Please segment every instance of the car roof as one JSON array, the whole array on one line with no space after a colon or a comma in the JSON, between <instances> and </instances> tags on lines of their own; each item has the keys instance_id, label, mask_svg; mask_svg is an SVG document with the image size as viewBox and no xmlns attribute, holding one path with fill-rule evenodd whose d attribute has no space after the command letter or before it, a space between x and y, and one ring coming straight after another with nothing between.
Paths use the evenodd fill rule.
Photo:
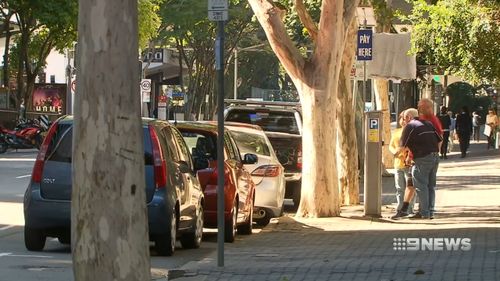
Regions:
<instances>
[{"instance_id":1,"label":"car roof","mask_svg":"<svg viewBox=\"0 0 500 281\"><path fill-rule=\"evenodd\" d=\"M239 122L225 121L225 123L224 124L230 128L228 129L234 129L237 127L252 129L255 130L264 132L263 131L263 129L258 125L257 125L246 123Z\"/></svg>"},{"instance_id":2,"label":"car roof","mask_svg":"<svg viewBox=\"0 0 500 281\"><path fill-rule=\"evenodd\" d=\"M216 135L218 131L217 122L218 121L177 121L176 126L177 128L182 129L192 129L202 131L209 131L215 133Z\"/></svg>"},{"instance_id":3,"label":"car roof","mask_svg":"<svg viewBox=\"0 0 500 281\"><path fill-rule=\"evenodd\" d=\"M163 120L156 119L150 118L142 117L142 124L143 126L148 125L152 123L164 123L169 125L173 125L167 121ZM59 124L73 124L74 118L74 116L72 115L66 115L59 118L58 121Z\"/></svg>"}]
</instances>

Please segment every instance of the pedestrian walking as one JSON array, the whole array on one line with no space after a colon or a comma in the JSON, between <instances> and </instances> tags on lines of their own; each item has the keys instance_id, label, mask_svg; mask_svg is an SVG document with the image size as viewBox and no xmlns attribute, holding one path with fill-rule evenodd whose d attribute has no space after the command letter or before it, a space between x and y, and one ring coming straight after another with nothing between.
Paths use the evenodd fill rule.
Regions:
<instances>
[{"instance_id":1,"label":"pedestrian walking","mask_svg":"<svg viewBox=\"0 0 500 281\"><path fill-rule=\"evenodd\" d=\"M389 149L394 156L395 157L394 162L395 175L394 175L396 191L396 199L397 203L396 214L390 218L392 219L396 219L407 216L409 212L413 213L413 207L415 200L411 200L411 204L407 204L403 211L403 205L405 201L405 194L408 188L414 189L410 168L410 166L406 165L406 160L409 156L409 149L399 149L399 145L403 128L406 124L404 117L404 111L399 114L399 123L401 127L393 131L390 142Z\"/></svg>"},{"instance_id":2,"label":"pedestrian walking","mask_svg":"<svg viewBox=\"0 0 500 281\"><path fill-rule=\"evenodd\" d=\"M481 117L475 110L472 114L472 126L473 124L472 131L473 129L472 136L474 141L479 142L480 138L480 127L482 122L481 121L482 118Z\"/></svg>"},{"instance_id":3,"label":"pedestrian walking","mask_svg":"<svg viewBox=\"0 0 500 281\"><path fill-rule=\"evenodd\" d=\"M447 159L448 146L450 134L451 120L450 116L447 113L447 108L443 105L440 110L440 115L439 113L438 118L443 129L443 141L441 145L440 150L441 159Z\"/></svg>"},{"instance_id":4,"label":"pedestrian walking","mask_svg":"<svg viewBox=\"0 0 500 281\"><path fill-rule=\"evenodd\" d=\"M490 146L494 148L495 147L496 133L500 124L499 119L494 110L495 109L489 109L488 114L486 117L485 135L488 137L487 149L491 148L490 147ZM488 132L489 134L486 133Z\"/></svg>"},{"instance_id":5,"label":"pedestrian walking","mask_svg":"<svg viewBox=\"0 0 500 281\"><path fill-rule=\"evenodd\" d=\"M461 158L466 158L466 153L469 147L470 143L470 138L472 131L472 120L467 106L463 106L461 112L457 117L456 122L456 130L458 135L461 153Z\"/></svg>"},{"instance_id":6,"label":"pedestrian walking","mask_svg":"<svg viewBox=\"0 0 500 281\"><path fill-rule=\"evenodd\" d=\"M450 117L451 122L450 129L450 134L448 146L448 151L446 152L450 153L454 148L454 143L457 137L455 127L456 129L456 118L452 111L449 111L447 112Z\"/></svg>"},{"instance_id":7,"label":"pedestrian walking","mask_svg":"<svg viewBox=\"0 0 500 281\"><path fill-rule=\"evenodd\" d=\"M413 117L415 113L414 109L405 110L404 116L407 123L403 130L400 142L400 149L408 148L412 152L413 158L413 165L411 171L413 183L419 199L419 212L410 216L410 218L434 218L435 200L436 176L439 164L439 143L442 142L442 137L430 121L422 120L418 117Z\"/></svg>"}]
</instances>

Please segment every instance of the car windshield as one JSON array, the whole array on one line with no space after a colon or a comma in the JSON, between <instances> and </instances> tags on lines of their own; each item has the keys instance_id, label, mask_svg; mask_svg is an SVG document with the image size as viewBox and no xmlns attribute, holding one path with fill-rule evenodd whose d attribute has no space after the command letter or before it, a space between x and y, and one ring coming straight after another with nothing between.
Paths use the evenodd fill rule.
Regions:
<instances>
[{"instance_id":1,"label":"car windshield","mask_svg":"<svg viewBox=\"0 0 500 281\"><path fill-rule=\"evenodd\" d=\"M300 134L299 131L294 114L294 112L284 111L262 111L251 109L234 109L229 111L227 116L226 121L238 122L252 124L261 126L264 131L276 132L280 132L292 134Z\"/></svg>"},{"instance_id":2,"label":"car windshield","mask_svg":"<svg viewBox=\"0 0 500 281\"><path fill-rule=\"evenodd\" d=\"M259 155L270 156L270 151L265 139L264 136L256 134L249 133L237 131L232 131L231 133L237 144L242 155L249 153L257 154Z\"/></svg>"}]
</instances>

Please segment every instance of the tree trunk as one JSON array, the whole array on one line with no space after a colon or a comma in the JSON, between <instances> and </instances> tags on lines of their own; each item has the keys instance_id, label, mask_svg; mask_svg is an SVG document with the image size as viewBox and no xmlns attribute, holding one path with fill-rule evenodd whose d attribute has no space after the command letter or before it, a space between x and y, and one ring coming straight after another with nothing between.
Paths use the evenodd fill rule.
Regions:
<instances>
[{"instance_id":1,"label":"tree trunk","mask_svg":"<svg viewBox=\"0 0 500 281\"><path fill-rule=\"evenodd\" d=\"M91 1L80 1L79 12L79 38L78 42L80 61L77 76L78 95L76 95L74 120L73 147L72 234L71 238L74 275L76 281L115 280L150 280L150 263L145 191L143 132L140 115L139 72L136 60L138 53L137 1L133 0Z\"/></svg>"},{"instance_id":2,"label":"tree trunk","mask_svg":"<svg viewBox=\"0 0 500 281\"><path fill-rule=\"evenodd\" d=\"M356 40L357 22L353 21L348 32L346 45L343 57L341 74L339 82L339 93L338 98L339 102L338 115L338 130L337 163L339 172L339 184L341 203L347 205L359 204L359 180L358 157L357 135L355 128L355 116L352 107L353 98L352 94L350 72L354 59L354 55Z\"/></svg>"},{"instance_id":3,"label":"tree trunk","mask_svg":"<svg viewBox=\"0 0 500 281\"><path fill-rule=\"evenodd\" d=\"M383 128L383 136L384 144L382 148L382 162L385 169L389 169L393 167L394 157L388 148L391 137L390 115L388 94L389 90L389 84L388 80L384 79L374 79L375 88L374 87L377 106L377 110L382 111L383 117L382 116Z\"/></svg>"},{"instance_id":4,"label":"tree trunk","mask_svg":"<svg viewBox=\"0 0 500 281\"><path fill-rule=\"evenodd\" d=\"M10 22L12 15L12 14L9 10L6 15L5 13L4 16L5 16L4 21L3 29L5 32L5 40L3 60L3 85L5 88L9 88L9 77L10 77L8 69L9 67L9 58L10 40L11 36L10 27Z\"/></svg>"},{"instance_id":5,"label":"tree trunk","mask_svg":"<svg viewBox=\"0 0 500 281\"><path fill-rule=\"evenodd\" d=\"M301 200L296 216L309 217L315 217L336 216L340 214L340 208L336 154L336 125L338 85L345 44L346 33L350 24L359 1L343 0L322 0L321 5L321 14L315 39L315 46L314 53L309 60L302 56L288 35L282 20L284 16L285 10L269 1L265 0L248 0L264 31L273 50L298 90L301 99L303 119L302 153L303 159ZM308 12L300 11L302 15Z\"/></svg>"},{"instance_id":6,"label":"tree trunk","mask_svg":"<svg viewBox=\"0 0 500 281\"><path fill-rule=\"evenodd\" d=\"M302 180L302 188L300 205L297 212L297 216L308 217L317 217L338 216L340 213L340 206L337 171L337 165L335 157L336 153L336 109L333 102L329 101L325 96L325 91L304 88L299 91L301 95L303 123L302 153L303 157Z\"/></svg>"}]
</instances>

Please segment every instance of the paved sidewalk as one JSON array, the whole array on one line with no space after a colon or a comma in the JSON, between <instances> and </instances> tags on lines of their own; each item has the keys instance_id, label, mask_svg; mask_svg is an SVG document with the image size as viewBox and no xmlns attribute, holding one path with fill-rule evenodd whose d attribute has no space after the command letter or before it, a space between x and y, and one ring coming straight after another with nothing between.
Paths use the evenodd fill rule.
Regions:
<instances>
[{"instance_id":1,"label":"paved sidewalk","mask_svg":"<svg viewBox=\"0 0 500 281\"><path fill-rule=\"evenodd\" d=\"M383 217L379 219L364 218L362 206L343 207L342 218L298 219L287 216L272 221L262 232L232 244L225 244L225 267L217 268L216 254L203 260L190 262L178 270L169 270L169 280L271 280L275 281L304 280L500 280L500 150L486 150L486 143L472 144L471 151L465 159L461 159L457 153L451 153L449 159L441 161L438 174L437 211L435 220L401 220L395 221L388 219L394 212L395 203L382 206ZM413 251L403 250L404 245L396 243L407 238L423 238L470 239L471 250L460 250L461 244L456 251L443 246L444 250L422 250ZM390 190L391 186L385 186L383 190Z\"/></svg>"}]
</instances>

